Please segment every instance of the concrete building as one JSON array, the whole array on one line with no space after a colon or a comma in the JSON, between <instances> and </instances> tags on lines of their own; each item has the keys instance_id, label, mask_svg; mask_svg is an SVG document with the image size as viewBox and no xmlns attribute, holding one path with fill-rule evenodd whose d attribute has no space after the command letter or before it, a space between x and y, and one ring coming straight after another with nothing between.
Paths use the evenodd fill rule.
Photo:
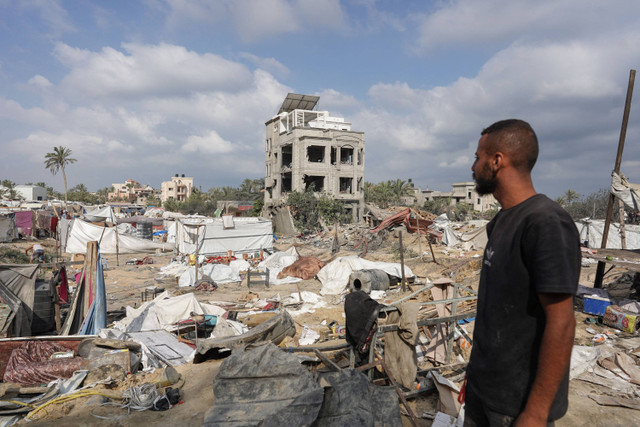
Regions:
<instances>
[{"instance_id":1,"label":"concrete building","mask_svg":"<svg viewBox=\"0 0 640 427\"><path fill-rule=\"evenodd\" d=\"M348 211L354 221L362 221L364 206L364 170L365 164L364 147L365 141L364 132L352 131L351 126L344 118L330 116L329 111L313 111L320 97L289 93L285 99L277 115L266 122L266 162L264 211L267 216L271 216L275 207L283 205L286 201L288 193L294 191L303 192L311 186L318 196L324 193L336 199L344 201Z\"/></svg>"},{"instance_id":2,"label":"concrete building","mask_svg":"<svg viewBox=\"0 0 640 427\"><path fill-rule=\"evenodd\" d=\"M47 192L45 188L40 186L32 185L16 185L14 188L16 192L23 200L28 201L43 201L47 200Z\"/></svg>"},{"instance_id":3,"label":"concrete building","mask_svg":"<svg viewBox=\"0 0 640 427\"><path fill-rule=\"evenodd\" d=\"M175 174L171 179L171 181L166 181L162 182L160 199L163 203L169 200L175 200L179 202L184 202L192 193L194 187L193 182L193 177L185 177L185 175Z\"/></svg>"},{"instance_id":4,"label":"concrete building","mask_svg":"<svg viewBox=\"0 0 640 427\"><path fill-rule=\"evenodd\" d=\"M450 204L454 205L457 203L466 203L472 206L474 211L483 212L495 208L499 206L495 198L491 194L480 196L475 189L475 182L460 182L458 183L452 183L452 192L443 192L426 188L423 190L413 186L413 192L411 196L415 201L415 205L422 206L425 202L440 199L450 199Z\"/></svg>"},{"instance_id":5,"label":"concrete building","mask_svg":"<svg viewBox=\"0 0 640 427\"><path fill-rule=\"evenodd\" d=\"M128 179L123 183L112 183L113 192L108 193L108 201L113 202L120 202L124 201L137 204L144 205L148 199L158 195L159 197L159 192L149 185L142 185L138 182L132 179Z\"/></svg>"}]
</instances>

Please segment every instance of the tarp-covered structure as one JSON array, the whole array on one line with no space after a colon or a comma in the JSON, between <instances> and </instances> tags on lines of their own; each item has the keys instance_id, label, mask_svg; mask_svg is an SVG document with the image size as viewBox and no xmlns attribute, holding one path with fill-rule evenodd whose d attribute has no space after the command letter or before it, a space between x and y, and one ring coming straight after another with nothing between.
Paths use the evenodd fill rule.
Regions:
<instances>
[{"instance_id":1,"label":"tarp-covered structure","mask_svg":"<svg viewBox=\"0 0 640 427\"><path fill-rule=\"evenodd\" d=\"M100 252L104 254L125 253L152 253L159 249L166 251L172 251L171 245L158 243L117 232L115 227L110 227L98 226L81 220L76 218L72 220L61 219L59 223L59 234L63 251L67 253L77 254L86 252L87 248L87 243L91 241L98 241L100 245Z\"/></svg>"},{"instance_id":2,"label":"tarp-covered structure","mask_svg":"<svg viewBox=\"0 0 640 427\"><path fill-rule=\"evenodd\" d=\"M625 175L614 173L613 171L612 176L611 193L619 199L622 200L625 205L634 210L638 211L640 208L640 184L629 183Z\"/></svg>"},{"instance_id":3,"label":"tarp-covered structure","mask_svg":"<svg viewBox=\"0 0 640 427\"><path fill-rule=\"evenodd\" d=\"M18 337L31 335L31 324L33 317L33 308L35 292L35 284L37 277L36 272L39 265L0 265L0 297L8 307L8 310L1 310L0 323L0 335L5 336L16 336Z\"/></svg>"},{"instance_id":4,"label":"tarp-covered structure","mask_svg":"<svg viewBox=\"0 0 640 427\"><path fill-rule=\"evenodd\" d=\"M182 254L195 254L197 241L197 253L204 255L226 255L230 249L234 254L253 253L262 250L273 251L273 230L271 221L263 218L250 217L246 218L226 216L222 218L181 218L176 221L176 237L175 243L177 251Z\"/></svg>"},{"instance_id":5,"label":"tarp-covered structure","mask_svg":"<svg viewBox=\"0 0 640 427\"><path fill-rule=\"evenodd\" d=\"M83 217L86 221L93 222L107 222L112 224L116 224L117 220L112 208L109 205L104 207L98 207L91 210L87 210Z\"/></svg>"},{"instance_id":6,"label":"tarp-covered structure","mask_svg":"<svg viewBox=\"0 0 640 427\"><path fill-rule=\"evenodd\" d=\"M0 215L0 243L5 243L10 242L18 238L17 229L15 221L15 215L12 213L5 215Z\"/></svg>"},{"instance_id":7,"label":"tarp-covered structure","mask_svg":"<svg viewBox=\"0 0 640 427\"><path fill-rule=\"evenodd\" d=\"M604 220L593 220L589 218L576 221L576 226L580 234L580 242L588 242L588 248L599 248L601 247L605 222ZM626 249L640 249L640 225L635 225L628 224L624 225L626 244ZM611 223L605 247L611 249L622 249L621 240L621 231L619 223Z\"/></svg>"}]
</instances>

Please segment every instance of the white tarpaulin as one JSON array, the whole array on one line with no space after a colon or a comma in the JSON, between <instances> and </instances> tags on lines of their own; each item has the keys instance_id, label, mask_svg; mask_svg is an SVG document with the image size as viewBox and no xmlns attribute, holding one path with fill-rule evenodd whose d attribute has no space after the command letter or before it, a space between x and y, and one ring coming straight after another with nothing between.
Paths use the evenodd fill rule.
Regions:
<instances>
[{"instance_id":1,"label":"white tarpaulin","mask_svg":"<svg viewBox=\"0 0 640 427\"><path fill-rule=\"evenodd\" d=\"M278 276L282 270L295 262L299 257L296 249L293 246L282 252L276 252L270 255L258 264L257 268L260 270L269 269L269 285L279 285L289 283L294 283L302 281L302 278L292 277L285 277L278 280Z\"/></svg>"},{"instance_id":2,"label":"white tarpaulin","mask_svg":"<svg viewBox=\"0 0 640 427\"><path fill-rule=\"evenodd\" d=\"M346 288L349 282L349 277L352 271L367 269L372 269L383 270L388 274L397 277L402 276L400 263L375 262L363 259L356 256L339 257L328 264L319 271L317 276L323 286L320 292L323 295L336 295L342 293ZM414 276L410 268L404 265L405 278L410 278Z\"/></svg>"},{"instance_id":3,"label":"white tarpaulin","mask_svg":"<svg viewBox=\"0 0 640 427\"><path fill-rule=\"evenodd\" d=\"M273 251L273 235L272 222L263 218L248 218L235 217L231 228L223 228L223 218L207 218L203 219L193 218L182 218L176 221L176 248L180 254L192 254L196 252L196 238L198 242L198 253L206 255L226 255L229 250L236 254L256 252L262 250Z\"/></svg>"},{"instance_id":4,"label":"white tarpaulin","mask_svg":"<svg viewBox=\"0 0 640 427\"><path fill-rule=\"evenodd\" d=\"M110 205L102 208L96 208L92 210L87 210L87 212L83 215L85 220L92 222L105 222L103 221L109 222L113 224L117 224L117 219Z\"/></svg>"},{"instance_id":5,"label":"white tarpaulin","mask_svg":"<svg viewBox=\"0 0 640 427\"><path fill-rule=\"evenodd\" d=\"M189 293L173 297L169 292L165 291L153 300L143 304L138 308L126 306L126 318L114 323L115 328L126 332L137 331L145 331L163 329L169 331L176 329L175 325L178 321L191 318L191 313L221 316L227 311L219 306L199 302L193 293Z\"/></svg>"},{"instance_id":6,"label":"white tarpaulin","mask_svg":"<svg viewBox=\"0 0 640 427\"><path fill-rule=\"evenodd\" d=\"M581 243L588 239L589 248L601 248L605 220L596 220L584 219L576 222L576 226L580 234ZM640 225L635 225L625 224L626 249L640 249ZM621 242L621 235L619 223L611 223L609 230L606 247L610 249L622 249Z\"/></svg>"},{"instance_id":7,"label":"white tarpaulin","mask_svg":"<svg viewBox=\"0 0 640 427\"><path fill-rule=\"evenodd\" d=\"M124 234L120 234L116 235L116 231L114 227L104 227L91 224L75 218L71 223L69 229L64 231L68 223L61 224L60 229L64 252L78 254L87 252L87 243L93 241L99 241L101 254L115 254L118 247L118 253L141 253L145 252L152 253L159 249L166 251L171 251L173 246L166 244L158 243Z\"/></svg>"},{"instance_id":8,"label":"white tarpaulin","mask_svg":"<svg viewBox=\"0 0 640 427\"><path fill-rule=\"evenodd\" d=\"M636 210L640 207L640 185L629 183L627 179L624 175L619 175L614 172L613 171L612 176L611 193L621 200L630 208Z\"/></svg>"}]
</instances>

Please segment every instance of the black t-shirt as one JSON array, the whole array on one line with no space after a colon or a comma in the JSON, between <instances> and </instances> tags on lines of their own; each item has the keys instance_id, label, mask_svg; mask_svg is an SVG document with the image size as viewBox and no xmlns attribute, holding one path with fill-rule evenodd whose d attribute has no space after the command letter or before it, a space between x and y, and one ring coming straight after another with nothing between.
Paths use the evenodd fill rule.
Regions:
<instances>
[{"instance_id":1,"label":"black t-shirt","mask_svg":"<svg viewBox=\"0 0 640 427\"><path fill-rule=\"evenodd\" d=\"M511 208L500 211L487 226L488 241L485 249L478 294L478 304L474 332L473 348L467 371L468 385L487 407L497 412L515 417L523 410L536 373L539 348L545 324L544 312L539 301L538 293L554 293L575 294L579 278L581 256L579 246L579 235L572 219L558 204L540 193ZM549 421L562 417L567 410L568 370L556 396L549 415Z\"/></svg>"}]
</instances>

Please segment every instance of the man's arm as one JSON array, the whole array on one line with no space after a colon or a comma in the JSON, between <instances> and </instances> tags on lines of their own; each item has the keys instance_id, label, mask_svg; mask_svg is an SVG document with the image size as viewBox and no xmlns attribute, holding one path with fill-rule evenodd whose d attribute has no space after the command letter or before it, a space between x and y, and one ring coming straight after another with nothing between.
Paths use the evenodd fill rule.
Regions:
<instances>
[{"instance_id":1,"label":"man's arm","mask_svg":"<svg viewBox=\"0 0 640 427\"><path fill-rule=\"evenodd\" d=\"M546 321L539 353L539 358L536 376L524 410L518 417L515 423L516 426L546 426L548 416L551 406L569 365L575 332L575 319L573 311L573 297L569 294L559 294L543 293L538 295L545 314Z\"/></svg>"}]
</instances>

